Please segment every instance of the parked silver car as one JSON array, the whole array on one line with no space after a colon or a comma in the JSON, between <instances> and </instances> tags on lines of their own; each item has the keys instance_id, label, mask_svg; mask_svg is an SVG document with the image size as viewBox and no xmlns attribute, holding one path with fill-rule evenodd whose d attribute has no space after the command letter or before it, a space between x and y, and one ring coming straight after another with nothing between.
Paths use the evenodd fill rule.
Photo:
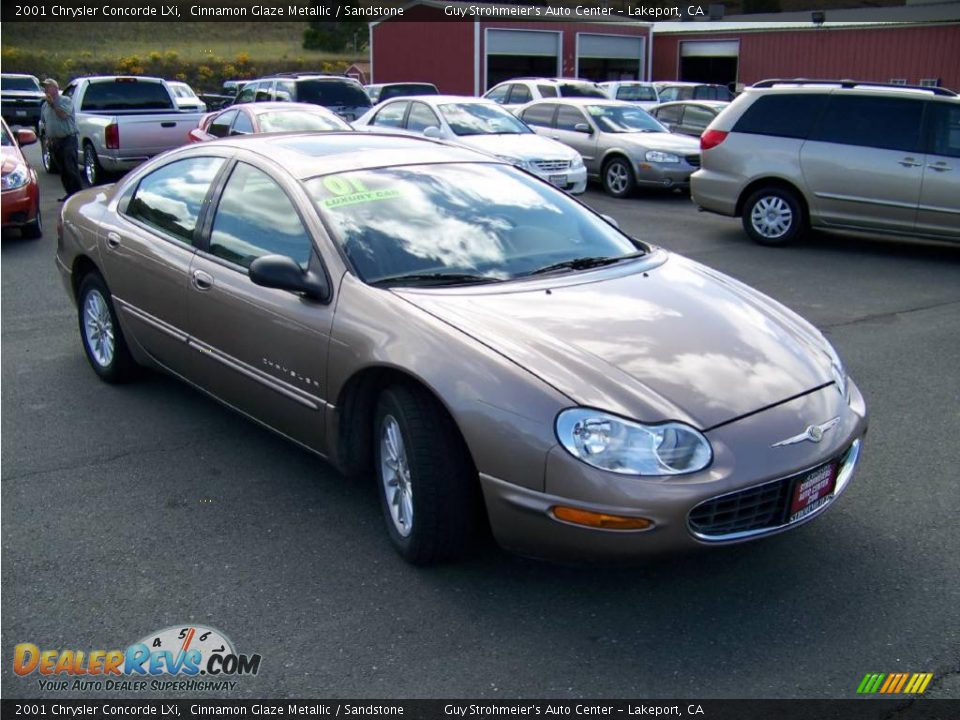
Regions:
<instances>
[{"instance_id":1,"label":"parked silver car","mask_svg":"<svg viewBox=\"0 0 960 720\"><path fill-rule=\"evenodd\" d=\"M949 90L851 82L767 81L748 89L714 120L702 136L703 168L693 175L692 194L696 203L706 210L742 218L744 229L753 240L763 245L783 245L799 237L808 227L888 233L960 241L960 98Z\"/></svg>"},{"instance_id":2,"label":"parked silver car","mask_svg":"<svg viewBox=\"0 0 960 720\"><path fill-rule=\"evenodd\" d=\"M657 105L647 109L650 114L663 124L672 132L684 134L699 138L706 128L729 103L721 101L677 101Z\"/></svg>"},{"instance_id":3,"label":"parked silver car","mask_svg":"<svg viewBox=\"0 0 960 720\"><path fill-rule=\"evenodd\" d=\"M605 190L614 197L627 197L639 186L665 188L686 188L689 184L689 176L700 164L699 144L692 138L674 134L642 109L628 102L587 98L570 98L563 100L547 100L530 103L517 110L517 115L538 133L569 145L581 154L590 177L600 179Z\"/></svg>"}]
</instances>

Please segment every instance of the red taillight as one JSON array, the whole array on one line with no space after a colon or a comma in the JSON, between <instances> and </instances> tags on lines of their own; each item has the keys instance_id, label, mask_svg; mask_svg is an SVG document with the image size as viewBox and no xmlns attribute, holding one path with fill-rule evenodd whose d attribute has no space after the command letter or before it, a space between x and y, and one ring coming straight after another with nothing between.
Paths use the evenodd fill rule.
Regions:
<instances>
[{"instance_id":1,"label":"red taillight","mask_svg":"<svg viewBox=\"0 0 960 720\"><path fill-rule=\"evenodd\" d=\"M729 132L714 130L707 130L701 135L700 142L701 151L708 150L717 146L722 143L727 136Z\"/></svg>"},{"instance_id":2,"label":"red taillight","mask_svg":"<svg viewBox=\"0 0 960 720\"><path fill-rule=\"evenodd\" d=\"M119 128L118 124L114 123L106 126L105 131L105 144L107 149L120 149L119 134Z\"/></svg>"}]
</instances>

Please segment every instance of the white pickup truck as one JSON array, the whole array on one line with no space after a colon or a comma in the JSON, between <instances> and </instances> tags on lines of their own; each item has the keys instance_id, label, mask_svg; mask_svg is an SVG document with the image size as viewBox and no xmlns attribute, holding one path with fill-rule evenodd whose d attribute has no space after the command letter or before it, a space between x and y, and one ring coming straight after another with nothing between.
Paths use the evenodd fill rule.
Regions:
<instances>
[{"instance_id":1,"label":"white pickup truck","mask_svg":"<svg viewBox=\"0 0 960 720\"><path fill-rule=\"evenodd\" d=\"M72 98L78 132L78 155L87 181L92 185L103 181L105 173L123 173L155 155L187 143L189 131L197 127L204 113L180 111L167 84L160 78L132 76L102 76L80 78L72 81L62 92ZM49 172L57 172L55 162L48 150L42 121L39 130L44 168Z\"/></svg>"}]
</instances>

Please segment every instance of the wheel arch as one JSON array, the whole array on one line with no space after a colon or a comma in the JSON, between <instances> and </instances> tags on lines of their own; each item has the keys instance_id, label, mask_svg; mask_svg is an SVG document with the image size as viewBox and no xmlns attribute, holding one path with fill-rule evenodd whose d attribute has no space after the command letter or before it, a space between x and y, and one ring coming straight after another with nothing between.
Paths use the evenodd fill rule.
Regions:
<instances>
[{"instance_id":1,"label":"wheel arch","mask_svg":"<svg viewBox=\"0 0 960 720\"><path fill-rule=\"evenodd\" d=\"M794 183L786 179L779 177L762 177L752 181L743 189L738 197L735 210L735 217L740 217L747 199L755 192L762 187L778 187L792 192L797 198L800 203L805 219L809 221L810 215L810 209L808 201L803 191Z\"/></svg>"},{"instance_id":2,"label":"wheel arch","mask_svg":"<svg viewBox=\"0 0 960 720\"><path fill-rule=\"evenodd\" d=\"M74 260L71 267L71 282L74 299L78 298L80 286L84 278L91 273L95 273L101 276L106 281L103 274L100 269L90 257L81 253Z\"/></svg>"}]
</instances>

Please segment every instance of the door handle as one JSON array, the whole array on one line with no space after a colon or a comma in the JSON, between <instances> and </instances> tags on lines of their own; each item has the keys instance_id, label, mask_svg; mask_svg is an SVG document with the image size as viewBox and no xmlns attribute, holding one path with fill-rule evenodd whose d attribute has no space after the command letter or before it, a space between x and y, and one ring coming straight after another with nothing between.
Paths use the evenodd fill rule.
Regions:
<instances>
[{"instance_id":1,"label":"door handle","mask_svg":"<svg viewBox=\"0 0 960 720\"><path fill-rule=\"evenodd\" d=\"M929 164L927 167L936 171L940 172L944 172L951 171L953 168L942 161L934 164Z\"/></svg>"},{"instance_id":2,"label":"door handle","mask_svg":"<svg viewBox=\"0 0 960 720\"><path fill-rule=\"evenodd\" d=\"M207 273L201 270L195 270L192 274L192 284L197 290L204 291L209 290L213 285L213 277Z\"/></svg>"},{"instance_id":3,"label":"door handle","mask_svg":"<svg viewBox=\"0 0 960 720\"><path fill-rule=\"evenodd\" d=\"M121 244L122 239L120 235L112 231L107 233L106 240L108 246L112 249L118 248Z\"/></svg>"},{"instance_id":4,"label":"door handle","mask_svg":"<svg viewBox=\"0 0 960 720\"><path fill-rule=\"evenodd\" d=\"M917 161L911 157L907 157L898 162L899 164L905 167L917 167L922 165L923 163Z\"/></svg>"},{"instance_id":5,"label":"door handle","mask_svg":"<svg viewBox=\"0 0 960 720\"><path fill-rule=\"evenodd\" d=\"M166 128L176 127L176 122L162 122L160 127Z\"/></svg>"}]
</instances>

